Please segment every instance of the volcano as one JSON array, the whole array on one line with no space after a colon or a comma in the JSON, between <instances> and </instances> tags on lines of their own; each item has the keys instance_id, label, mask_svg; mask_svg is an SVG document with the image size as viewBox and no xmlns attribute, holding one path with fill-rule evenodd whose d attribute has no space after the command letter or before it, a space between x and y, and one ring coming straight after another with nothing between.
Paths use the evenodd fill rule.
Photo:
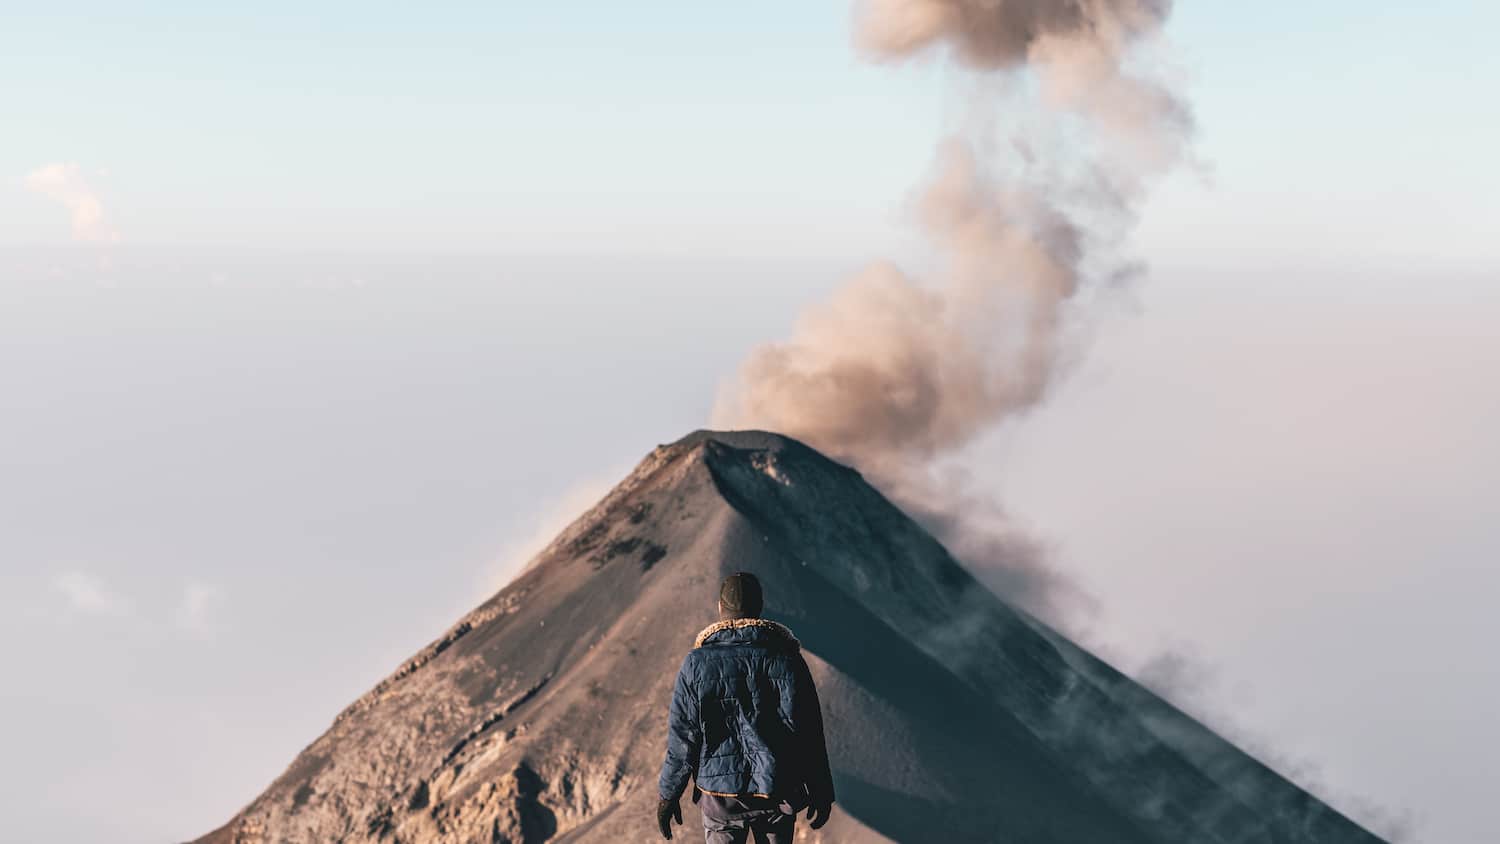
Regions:
<instances>
[{"instance_id":1,"label":"volcano","mask_svg":"<svg viewBox=\"0 0 1500 844\"><path fill-rule=\"evenodd\" d=\"M721 577L737 569L755 573L765 586L767 616L790 627L801 641L821 696L838 799L829 825L816 832L800 826L799 842L1018 842L1022 844L1274 844L1381 840L976 581L937 541L851 469L788 437L757 431L698 432L652 451L629 476L535 557L515 579L357 700L260 795L224 826L198 840L207 844L294 842L644 842L655 840L656 777L664 754L666 711L677 669L699 630L716 620L714 600ZM678 839L701 840L696 809L686 800Z\"/></svg>"}]
</instances>

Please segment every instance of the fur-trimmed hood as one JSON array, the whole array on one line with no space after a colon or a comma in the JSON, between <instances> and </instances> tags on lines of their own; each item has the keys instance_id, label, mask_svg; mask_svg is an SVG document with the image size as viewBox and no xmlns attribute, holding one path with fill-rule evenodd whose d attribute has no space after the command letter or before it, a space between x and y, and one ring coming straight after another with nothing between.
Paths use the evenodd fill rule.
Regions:
<instances>
[{"instance_id":1,"label":"fur-trimmed hood","mask_svg":"<svg viewBox=\"0 0 1500 844\"><path fill-rule=\"evenodd\" d=\"M756 617L747 617L722 620L709 625L700 632L695 639L693 647L697 648L703 646L707 639L715 634L725 630L734 630L746 628L756 628L765 630L784 639L794 651L800 649L800 642L786 626L768 619Z\"/></svg>"}]
</instances>

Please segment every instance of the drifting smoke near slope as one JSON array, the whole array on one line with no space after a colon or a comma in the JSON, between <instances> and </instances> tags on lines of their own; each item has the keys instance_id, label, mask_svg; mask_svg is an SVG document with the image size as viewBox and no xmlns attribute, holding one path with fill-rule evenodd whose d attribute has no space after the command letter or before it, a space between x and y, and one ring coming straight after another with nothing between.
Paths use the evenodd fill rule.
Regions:
<instances>
[{"instance_id":1,"label":"drifting smoke near slope","mask_svg":"<svg viewBox=\"0 0 1500 844\"><path fill-rule=\"evenodd\" d=\"M1156 653L1130 674L1145 688L1171 702L1175 706L1294 783L1321 798L1327 804L1336 807L1391 844L1404 844L1421 839L1420 820L1410 809L1388 806L1337 786L1325 776L1318 764L1304 757L1289 754L1273 744L1264 736L1248 730L1228 715L1217 686L1220 678L1202 659L1180 646Z\"/></svg>"},{"instance_id":2,"label":"drifting smoke near slope","mask_svg":"<svg viewBox=\"0 0 1500 844\"><path fill-rule=\"evenodd\" d=\"M1088 292L1126 280L1136 268L1118 252L1149 185L1180 159L1192 125L1187 107L1149 72L1149 50L1169 11L1168 0L871 0L858 8L856 44L874 60L897 61L936 51L967 71L977 90L966 131L944 143L915 209L939 263L936 276L924 284L888 262L872 265L829 300L803 315L791 340L757 348L719 398L715 425L763 427L791 434L856 465L1010 600L1065 628L1084 596L1044 564L1034 545L1009 526L999 505L974 494L939 461L1042 400L1063 370Z\"/></svg>"}]
</instances>

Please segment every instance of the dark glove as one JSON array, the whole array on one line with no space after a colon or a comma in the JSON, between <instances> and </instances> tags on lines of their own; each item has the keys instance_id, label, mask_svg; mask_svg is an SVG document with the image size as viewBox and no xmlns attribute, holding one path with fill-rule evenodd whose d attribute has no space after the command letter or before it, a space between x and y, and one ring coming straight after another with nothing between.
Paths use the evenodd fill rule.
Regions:
<instances>
[{"instance_id":1,"label":"dark glove","mask_svg":"<svg viewBox=\"0 0 1500 844\"><path fill-rule=\"evenodd\" d=\"M693 804L698 804L701 798L702 794L701 790L695 784L692 789L690 799Z\"/></svg>"},{"instance_id":2,"label":"dark glove","mask_svg":"<svg viewBox=\"0 0 1500 844\"><path fill-rule=\"evenodd\" d=\"M806 816L809 821L809 826L814 830L819 829L826 824L830 817L832 805L831 803L809 805Z\"/></svg>"},{"instance_id":3,"label":"dark glove","mask_svg":"<svg viewBox=\"0 0 1500 844\"><path fill-rule=\"evenodd\" d=\"M668 840L672 840L671 821L675 819L678 826L683 823L679 799L661 799L658 804L657 815L660 831L663 837Z\"/></svg>"}]
</instances>

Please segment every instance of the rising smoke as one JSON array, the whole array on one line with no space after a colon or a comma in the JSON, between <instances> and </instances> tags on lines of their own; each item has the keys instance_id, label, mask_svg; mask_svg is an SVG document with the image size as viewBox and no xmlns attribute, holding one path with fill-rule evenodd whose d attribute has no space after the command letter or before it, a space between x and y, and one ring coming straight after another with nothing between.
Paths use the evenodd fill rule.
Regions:
<instances>
[{"instance_id":1,"label":"rising smoke","mask_svg":"<svg viewBox=\"0 0 1500 844\"><path fill-rule=\"evenodd\" d=\"M1149 186L1181 159L1193 124L1187 107L1154 73L1152 50L1171 6L1168 0L869 0L856 9L856 45L872 60L893 62L931 53L954 64L969 93L965 129L940 145L931 174L915 199L916 218L937 260L932 277L919 280L888 261L871 265L826 302L803 314L791 339L758 347L719 397L714 422L720 427L761 427L788 433L853 464L943 540L950 550L1013 602L1068 630L1086 598L1044 563L1036 545L1011 526L999 504L976 493L944 460L1044 399L1065 369L1093 292L1131 278L1137 269L1120 251Z\"/></svg>"},{"instance_id":2,"label":"rising smoke","mask_svg":"<svg viewBox=\"0 0 1500 844\"><path fill-rule=\"evenodd\" d=\"M856 466L1000 594L1078 640L1094 602L1051 565L1042 546L1012 523L999 503L978 492L950 457L1043 400L1067 368L1097 292L1132 278L1138 268L1120 251L1151 185L1184 158L1193 125L1189 109L1153 71L1151 60L1170 0L867 0L857 10L856 44L871 59L896 62L931 52L957 65L971 96L965 131L943 142L915 204L918 223L934 249L938 269L930 278L919 279L888 262L873 263L827 300L802 314L791 339L756 348L718 399L715 427L762 427L795 436ZM1139 674L1146 685L1189 709L1283 773L1324 794L1334 793L1305 762L1271 751L1268 745L1213 714L1203 699L1204 663L1177 651L1148 660ZM1339 801L1391 841L1410 840L1411 819L1346 794ZM964 642L969 618L960 611L943 635ZM1216 743L1202 754L1224 752Z\"/></svg>"}]
</instances>

